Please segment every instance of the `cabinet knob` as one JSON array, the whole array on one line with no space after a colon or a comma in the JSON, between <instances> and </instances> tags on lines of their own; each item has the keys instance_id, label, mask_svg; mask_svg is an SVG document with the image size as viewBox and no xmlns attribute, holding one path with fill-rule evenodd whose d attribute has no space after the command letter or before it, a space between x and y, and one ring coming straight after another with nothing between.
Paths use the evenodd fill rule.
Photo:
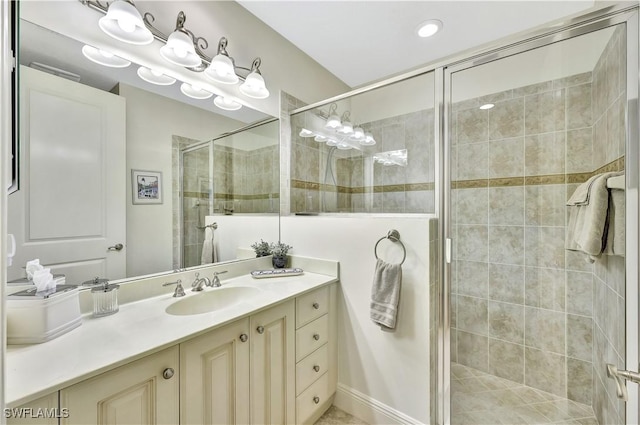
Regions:
<instances>
[{"instance_id":1,"label":"cabinet knob","mask_svg":"<svg viewBox=\"0 0 640 425\"><path fill-rule=\"evenodd\" d=\"M320 335L318 334L314 334L313 337L314 340L318 341L320 339Z\"/></svg>"},{"instance_id":2,"label":"cabinet knob","mask_svg":"<svg viewBox=\"0 0 640 425\"><path fill-rule=\"evenodd\" d=\"M259 334L263 334L265 330L263 326L258 326L257 329L256 329Z\"/></svg>"},{"instance_id":3,"label":"cabinet knob","mask_svg":"<svg viewBox=\"0 0 640 425\"><path fill-rule=\"evenodd\" d=\"M314 364L313 369L315 372L319 372L320 368L320 366L319 365L315 365Z\"/></svg>"},{"instance_id":4,"label":"cabinet knob","mask_svg":"<svg viewBox=\"0 0 640 425\"><path fill-rule=\"evenodd\" d=\"M164 379L170 379L174 376L175 372L173 368L167 368L163 371L162 375Z\"/></svg>"},{"instance_id":5,"label":"cabinet knob","mask_svg":"<svg viewBox=\"0 0 640 425\"><path fill-rule=\"evenodd\" d=\"M320 303L314 302L312 305L313 308L317 310L318 308L319 310L320 305L318 304Z\"/></svg>"},{"instance_id":6,"label":"cabinet knob","mask_svg":"<svg viewBox=\"0 0 640 425\"><path fill-rule=\"evenodd\" d=\"M239 338L241 342L246 342L248 339L248 335L243 333L243 334L240 335Z\"/></svg>"},{"instance_id":7,"label":"cabinet knob","mask_svg":"<svg viewBox=\"0 0 640 425\"><path fill-rule=\"evenodd\" d=\"M316 395L313 399L313 401L315 404L319 404L320 400L321 399L317 396Z\"/></svg>"}]
</instances>

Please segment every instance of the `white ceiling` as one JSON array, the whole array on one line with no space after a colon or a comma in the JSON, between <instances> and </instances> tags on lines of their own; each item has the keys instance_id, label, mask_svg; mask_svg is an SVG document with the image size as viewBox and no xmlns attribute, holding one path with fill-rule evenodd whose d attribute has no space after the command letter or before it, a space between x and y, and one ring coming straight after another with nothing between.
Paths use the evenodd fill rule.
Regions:
<instances>
[{"instance_id":1,"label":"white ceiling","mask_svg":"<svg viewBox=\"0 0 640 425\"><path fill-rule=\"evenodd\" d=\"M349 86L356 87L416 68L446 57L555 20L584 11L592 7L593 1L381 1L316 1L312 0L280 1L237 0L241 5L310 56ZM427 19L440 19L443 23L443 29L432 38L422 39L415 35L416 26Z\"/></svg>"}]
</instances>

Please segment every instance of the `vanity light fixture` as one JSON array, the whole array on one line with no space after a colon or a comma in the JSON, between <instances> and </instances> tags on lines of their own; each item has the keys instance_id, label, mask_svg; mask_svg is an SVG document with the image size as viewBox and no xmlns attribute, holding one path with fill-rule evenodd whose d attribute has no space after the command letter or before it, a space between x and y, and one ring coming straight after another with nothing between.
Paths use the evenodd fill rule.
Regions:
<instances>
[{"instance_id":1,"label":"vanity light fixture","mask_svg":"<svg viewBox=\"0 0 640 425\"><path fill-rule=\"evenodd\" d=\"M353 148L348 144L343 142L342 142L338 144L337 147L340 150L349 150Z\"/></svg>"},{"instance_id":2,"label":"vanity light fixture","mask_svg":"<svg viewBox=\"0 0 640 425\"><path fill-rule=\"evenodd\" d=\"M131 62L104 50L93 47L94 46L84 45L82 49L82 52L85 57L93 62L104 66L118 68L124 68L129 66Z\"/></svg>"},{"instance_id":3,"label":"vanity light fixture","mask_svg":"<svg viewBox=\"0 0 640 425\"><path fill-rule=\"evenodd\" d=\"M240 92L249 97L259 99L263 99L268 97L270 93L266 87L264 80L259 69L261 62L261 58L256 58L252 64L251 71L246 78L244 83L238 87Z\"/></svg>"},{"instance_id":4,"label":"vanity light fixture","mask_svg":"<svg viewBox=\"0 0 640 425\"><path fill-rule=\"evenodd\" d=\"M217 54L212 58L203 53L210 46L205 38L196 36L193 32L184 27L186 16L183 10L179 12L176 22L175 31L167 36L152 25L156 18L150 13L145 11L142 18L131 0L115 0L110 4L102 0L77 0L83 4L106 15L100 21L100 27L111 36L119 40L136 44L147 44L152 42L154 38L164 44L160 50L161 56L166 60L194 72L203 72L209 78L216 82L226 84L235 84L241 81L243 82L239 89L243 95L257 99L264 99L270 95L260 71L261 59L258 57L254 59L250 68L236 65L234 60L229 54L226 49L228 42L225 36L220 38ZM234 106L237 110L241 105L234 101ZM115 28L112 32L106 31ZM136 36L126 37L133 34Z\"/></svg>"},{"instance_id":5,"label":"vanity light fixture","mask_svg":"<svg viewBox=\"0 0 640 425\"><path fill-rule=\"evenodd\" d=\"M138 76L145 81L152 84L161 85L172 85L176 80L175 78L168 76L159 71L140 66L137 71Z\"/></svg>"},{"instance_id":6,"label":"vanity light fixture","mask_svg":"<svg viewBox=\"0 0 640 425\"><path fill-rule=\"evenodd\" d=\"M479 109L483 110L487 110L493 108L495 105L491 103L487 103L480 106Z\"/></svg>"},{"instance_id":7,"label":"vanity light fixture","mask_svg":"<svg viewBox=\"0 0 640 425\"><path fill-rule=\"evenodd\" d=\"M434 35L442 29L443 23L439 20L435 19L431 19L421 23L416 29L417 35L422 38L426 38L430 37Z\"/></svg>"},{"instance_id":8,"label":"vanity light fixture","mask_svg":"<svg viewBox=\"0 0 640 425\"><path fill-rule=\"evenodd\" d=\"M329 138L326 142L327 146L334 147L334 146L338 146L339 142L337 140Z\"/></svg>"},{"instance_id":9,"label":"vanity light fixture","mask_svg":"<svg viewBox=\"0 0 640 425\"><path fill-rule=\"evenodd\" d=\"M174 64L185 67L196 67L202 65L202 59L195 51L193 35L183 27L186 20L186 16L183 11L180 11L176 20L176 27L173 33L170 34L165 45L161 47L160 52L161 56L166 60Z\"/></svg>"},{"instance_id":10,"label":"vanity light fixture","mask_svg":"<svg viewBox=\"0 0 640 425\"><path fill-rule=\"evenodd\" d=\"M230 98L222 96L217 96L214 100L214 104L218 107L224 110L232 111L239 110L242 106L240 103Z\"/></svg>"},{"instance_id":11,"label":"vanity light fixture","mask_svg":"<svg viewBox=\"0 0 640 425\"><path fill-rule=\"evenodd\" d=\"M205 90L196 85L194 85L184 82L186 83L182 83L180 89L183 94L189 97L196 99L209 99L214 94Z\"/></svg>"},{"instance_id":12,"label":"vanity light fixture","mask_svg":"<svg viewBox=\"0 0 640 425\"><path fill-rule=\"evenodd\" d=\"M327 137L322 135L316 135L314 139L317 142L325 142L327 141Z\"/></svg>"},{"instance_id":13,"label":"vanity light fixture","mask_svg":"<svg viewBox=\"0 0 640 425\"><path fill-rule=\"evenodd\" d=\"M106 15L99 20L99 27L107 34L113 38L130 44L143 45L150 44L153 40L153 34L146 26L139 12L134 5L132 0L115 0L109 6Z\"/></svg>"},{"instance_id":14,"label":"vanity light fixture","mask_svg":"<svg viewBox=\"0 0 640 425\"><path fill-rule=\"evenodd\" d=\"M228 41L224 36L219 40L217 53L211 60L209 66L205 69L204 74L214 81L224 84L235 84L239 81L239 77L235 73L235 67L233 61L227 53L226 48Z\"/></svg>"}]
</instances>

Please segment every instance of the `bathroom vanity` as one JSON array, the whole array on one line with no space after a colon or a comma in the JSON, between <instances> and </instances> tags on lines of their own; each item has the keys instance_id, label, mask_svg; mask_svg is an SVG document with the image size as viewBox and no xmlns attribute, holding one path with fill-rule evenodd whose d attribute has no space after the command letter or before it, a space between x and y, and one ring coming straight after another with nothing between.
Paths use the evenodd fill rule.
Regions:
<instances>
[{"instance_id":1,"label":"bathroom vanity","mask_svg":"<svg viewBox=\"0 0 640 425\"><path fill-rule=\"evenodd\" d=\"M30 412L58 413L54 418L9 419L8 423L77 424L97 423L196 424L219 423L231 424L296 423L313 423L331 404L337 386L336 325L337 262L294 258L293 263L305 270L304 275L254 280L248 273L252 270L269 268L267 259L256 259L198 269L202 276L229 269L229 278L222 280L222 287L192 293L190 286L194 272L176 273L121 285L121 295L125 300L116 315L99 318L84 315L82 326L52 341L30 346L9 346L7 361L7 402L9 408L31 408ZM156 288L179 277L185 286L186 296L173 298L173 291L149 298L136 300L142 286ZM192 314L171 304L198 305L216 299L216 291L228 301L209 312ZM240 293L240 300L224 294Z\"/></svg>"}]
</instances>

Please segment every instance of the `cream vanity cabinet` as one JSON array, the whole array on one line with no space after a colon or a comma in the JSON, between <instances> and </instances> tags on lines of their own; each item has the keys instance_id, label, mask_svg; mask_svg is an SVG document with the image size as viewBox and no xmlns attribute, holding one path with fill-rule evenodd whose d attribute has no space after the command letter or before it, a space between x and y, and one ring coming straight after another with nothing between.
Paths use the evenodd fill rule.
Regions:
<instances>
[{"instance_id":1,"label":"cream vanity cabinet","mask_svg":"<svg viewBox=\"0 0 640 425\"><path fill-rule=\"evenodd\" d=\"M56 392L15 408L9 408L9 410L4 412L5 416L10 416L7 420L7 425L58 425L58 418L62 416L63 412L58 407L58 392Z\"/></svg>"},{"instance_id":2,"label":"cream vanity cabinet","mask_svg":"<svg viewBox=\"0 0 640 425\"><path fill-rule=\"evenodd\" d=\"M331 404L337 386L335 296L337 289L333 283L191 338L179 344L63 389L20 407L59 409L63 413L60 425L113 424L293 424L313 423ZM31 423L58 424L57 419L23 422L14 419L8 423Z\"/></svg>"},{"instance_id":3,"label":"cream vanity cabinet","mask_svg":"<svg viewBox=\"0 0 640 425\"><path fill-rule=\"evenodd\" d=\"M177 424L179 419L179 348L175 346L145 357L95 377L66 388L60 391L60 406L68 410L69 416L60 420L61 425L114 424Z\"/></svg>"},{"instance_id":4,"label":"cream vanity cabinet","mask_svg":"<svg viewBox=\"0 0 640 425\"><path fill-rule=\"evenodd\" d=\"M296 424L313 424L331 404L335 393L337 383L336 344L336 331L335 298L336 284L323 287L301 296L296 299Z\"/></svg>"},{"instance_id":5,"label":"cream vanity cabinet","mask_svg":"<svg viewBox=\"0 0 640 425\"><path fill-rule=\"evenodd\" d=\"M180 345L181 371L181 424L293 424L294 412L294 301L291 300L192 339Z\"/></svg>"}]
</instances>

